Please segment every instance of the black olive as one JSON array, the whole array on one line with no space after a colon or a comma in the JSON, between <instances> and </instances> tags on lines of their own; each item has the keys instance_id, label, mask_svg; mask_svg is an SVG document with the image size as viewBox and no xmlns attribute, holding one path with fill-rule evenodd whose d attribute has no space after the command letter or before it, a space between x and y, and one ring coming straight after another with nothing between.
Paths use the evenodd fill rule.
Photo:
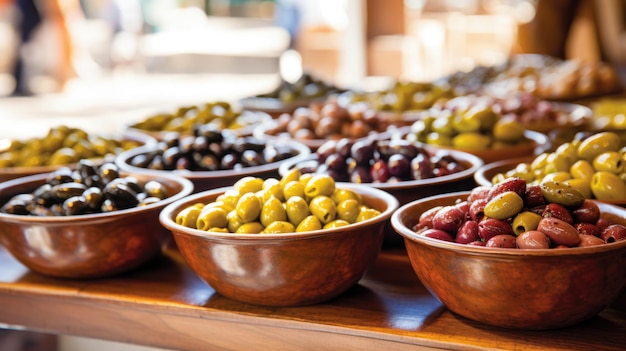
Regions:
<instances>
[{"instance_id":1,"label":"black olive","mask_svg":"<svg viewBox=\"0 0 626 351\"><path fill-rule=\"evenodd\" d=\"M13 197L5 204L1 208L2 212L10 214L22 215L26 215L30 213L30 210L33 206L33 200L34 198L32 194L20 194Z\"/></svg>"},{"instance_id":2,"label":"black olive","mask_svg":"<svg viewBox=\"0 0 626 351\"><path fill-rule=\"evenodd\" d=\"M141 201L140 202L138 205L139 206L147 206L158 202L162 200L156 197L147 197Z\"/></svg>"},{"instance_id":3,"label":"black olive","mask_svg":"<svg viewBox=\"0 0 626 351\"><path fill-rule=\"evenodd\" d=\"M239 158L237 154L235 153L228 153L221 159L220 168L223 169L231 170L235 168L235 165L239 163Z\"/></svg>"},{"instance_id":4,"label":"black olive","mask_svg":"<svg viewBox=\"0 0 626 351\"><path fill-rule=\"evenodd\" d=\"M133 157L129 160L129 164L134 167L147 168L150 163L154 157L154 154L146 153L142 154L139 154Z\"/></svg>"},{"instance_id":5,"label":"black olive","mask_svg":"<svg viewBox=\"0 0 626 351\"><path fill-rule=\"evenodd\" d=\"M157 181L152 180L147 182L144 186L144 192L150 197L155 197L161 199L165 199L167 196L167 190L163 184Z\"/></svg>"},{"instance_id":6,"label":"black olive","mask_svg":"<svg viewBox=\"0 0 626 351\"><path fill-rule=\"evenodd\" d=\"M176 163L183 155L179 148L176 146L172 147L171 147L164 151L162 157L163 163L166 169L171 169L175 168Z\"/></svg>"},{"instance_id":7,"label":"black olive","mask_svg":"<svg viewBox=\"0 0 626 351\"><path fill-rule=\"evenodd\" d=\"M84 196L73 196L64 201L63 206L63 214L69 216L74 215L78 215L88 213L91 209L86 200Z\"/></svg>"},{"instance_id":8,"label":"black olive","mask_svg":"<svg viewBox=\"0 0 626 351\"><path fill-rule=\"evenodd\" d=\"M58 200L55 202L62 202L69 198L73 196L78 196L82 194L87 188L87 186L81 183L71 182L70 183L66 183L54 185L51 189L51 194Z\"/></svg>"},{"instance_id":9,"label":"black olive","mask_svg":"<svg viewBox=\"0 0 626 351\"><path fill-rule=\"evenodd\" d=\"M61 167L54 171L49 174L47 178L46 183L53 185L61 184L62 183L73 182L74 178L72 174L73 170L68 167Z\"/></svg>"},{"instance_id":10,"label":"black olive","mask_svg":"<svg viewBox=\"0 0 626 351\"><path fill-rule=\"evenodd\" d=\"M33 200L36 205L49 206L52 204L58 202L52 191L52 187L49 183L45 183L38 187L33 193L34 198Z\"/></svg>"},{"instance_id":11,"label":"black olive","mask_svg":"<svg viewBox=\"0 0 626 351\"><path fill-rule=\"evenodd\" d=\"M264 164L264 160L262 155L257 152L253 150L246 150L242 153L241 158L241 162L244 166L249 167L258 166Z\"/></svg>"},{"instance_id":12,"label":"black olive","mask_svg":"<svg viewBox=\"0 0 626 351\"><path fill-rule=\"evenodd\" d=\"M103 190L103 193L106 199L110 200L116 208L124 209L136 206L138 203L137 197L137 193L134 191L126 184L122 178L119 178L114 180L107 184Z\"/></svg>"},{"instance_id":13,"label":"black olive","mask_svg":"<svg viewBox=\"0 0 626 351\"><path fill-rule=\"evenodd\" d=\"M98 168L96 164L92 161L87 159L81 159L77 165L77 170L81 178L86 179L90 178L95 175L98 175Z\"/></svg>"},{"instance_id":14,"label":"black olive","mask_svg":"<svg viewBox=\"0 0 626 351\"><path fill-rule=\"evenodd\" d=\"M155 155L148 166L149 169L158 170L165 170L165 166L163 162L163 159L161 155Z\"/></svg>"},{"instance_id":15,"label":"black olive","mask_svg":"<svg viewBox=\"0 0 626 351\"><path fill-rule=\"evenodd\" d=\"M143 188L139 181L136 177L130 176L124 176L126 177L122 178L129 187L137 193L143 192Z\"/></svg>"},{"instance_id":16,"label":"black olive","mask_svg":"<svg viewBox=\"0 0 626 351\"><path fill-rule=\"evenodd\" d=\"M100 166L99 170L99 174L100 178L103 183L103 184L107 184L113 180L117 178L119 178L119 170L118 166L111 162L107 162Z\"/></svg>"},{"instance_id":17,"label":"black olive","mask_svg":"<svg viewBox=\"0 0 626 351\"><path fill-rule=\"evenodd\" d=\"M84 191L82 195L85 199L86 202L88 206L95 210L99 209L101 207L104 200L104 196L102 193L101 189L97 187L90 187Z\"/></svg>"}]
</instances>

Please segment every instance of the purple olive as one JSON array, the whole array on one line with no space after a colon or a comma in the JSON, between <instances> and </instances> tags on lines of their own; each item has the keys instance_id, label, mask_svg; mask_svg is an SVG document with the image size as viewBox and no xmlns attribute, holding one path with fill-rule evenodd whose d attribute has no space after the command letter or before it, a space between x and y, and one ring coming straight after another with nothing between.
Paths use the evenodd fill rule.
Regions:
<instances>
[{"instance_id":1,"label":"purple olive","mask_svg":"<svg viewBox=\"0 0 626 351\"><path fill-rule=\"evenodd\" d=\"M492 218L485 218L479 222L479 236L485 241L487 241L493 237L497 235L508 234L512 234L513 232L510 224L506 221Z\"/></svg>"},{"instance_id":2,"label":"purple olive","mask_svg":"<svg viewBox=\"0 0 626 351\"><path fill-rule=\"evenodd\" d=\"M388 181L390 177L390 170L387 163L383 160L379 160L374 163L370 169L370 174L373 182L378 182L383 183Z\"/></svg>"},{"instance_id":3,"label":"purple olive","mask_svg":"<svg viewBox=\"0 0 626 351\"><path fill-rule=\"evenodd\" d=\"M408 159L404 156L400 154L395 154L390 156L387 163L389 171L390 176L399 178L400 179L409 179L409 174L410 164Z\"/></svg>"},{"instance_id":4,"label":"purple olive","mask_svg":"<svg viewBox=\"0 0 626 351\"><path fill-rule=\"evenodd\" d=\"M453 242L454 241L451 235L447 232L442 230L435 229L429 228L431 229L427 229L422 232L419 234L427 237L445 241Z\"/></svg>"},{"instance_id":5,"label":"purple olive","mask_svg":"<svg viewBox=\"0 0 626 351\"><path fill-rule=\"evenodd\" d=\"M455 242L463 244L468 244L468 243L480 240L478 233L478 222L472 221L465 221L456 233Z\"/></svg>"},{"instance_id":6,"label":"purple olive","mask_svg":"<svg viewBox=\"0 0 626 351\"><path fill-rule=\"evenodd\" d=\"M411 173L412 178L417 180L422 179L428 179L434 176L431 162L425 154L421 153L411 160L410 169L411 167Z\"/></svg>"},{"instance_id":7,"label":"purple olive","mask_svg":"<svg viewBox=\"0 0 626 351\"><path fill-rule=\"evenodd\" d=\"M465 214L460 208L450 205L449 206L445 206L441 209L433 216L432 220L433 228L438 229L445 231L449 233L456 233L461 226L465 220Z\"/></svg>"}]
</instances>

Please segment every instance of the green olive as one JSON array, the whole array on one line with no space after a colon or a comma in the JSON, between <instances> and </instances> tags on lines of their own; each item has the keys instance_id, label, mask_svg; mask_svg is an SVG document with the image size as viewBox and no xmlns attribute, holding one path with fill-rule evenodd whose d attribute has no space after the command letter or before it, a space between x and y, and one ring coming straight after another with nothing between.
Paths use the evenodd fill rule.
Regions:
<instances>
[{"instance_id":1,"label":"green olive","mask_svg":"<svg viewBox=\"0 0 626 351\"><path fill-rule=\"evenodd\" d=\"M285 200L283 188L281 184L277 179L273 178L267 178L264 182L261 190L259 190L262 194L261 198L263 202L268 201L269 197L273 196L277 198L281 201Z\"/></svg>"},{"instance_id":2,"label":"green olive","mask_svg":"<svg viewBox=\"0 0 626 351\"><path fill-rule=\"evenodd\" d=\"M571 166L569 172L572 176L574 178L587 180L589 182L595 172L595 170L589 162L585 160L578 160Z\"/></svg>"},{"instance_id":3,"label":"green olive","mask_svg":"<svg viewBox=\"0 0 626 351\"><path fill-rule=\"evenodd\" d=\"M591 189L595 198L599 200L624 200L626 197L626 184L622 181L620 177L613 173L604 171L601 171L594 174L591 180Z\"/></svg>"},{"instance_id":4,"label":"green olive","mask_svg":"<svg viewBox=\"0 0 626 351\"><path fill-rule=\"evenodd\" d=\"M497 195L485 204L484 213L487 217L503 220L514 216L521 211L524 205L523 199L515 191L507 191Z\"/></svg>"},{"instance_id":5,"label":"green olive","mask_svg":"<svg viewBox=\"0 0 626 351\"><path fill-rule=\"evenodd\" d=\"M305 196L304 190L305 188L303 184L296 180L292 181L290 181L284 185L283 189L282 190L284 199L287 200L295 196L299 197L304 198Z\"/></svg>"},{"instance_id":6,"label":"green olive","mask_svg":"<svg viewBox=\"0 0 626 351\"><path fill-rule=\"evenodd\" d=\"M568 172L560 171L556 171L554 172L548 173L542 178L542 182L549 181L559 182L571 179L572 177L570 173Z\"/></svg>"},{"instance_id":7,"label":"green olive","mask_svg":"<svg viewBox=\"0 0 626 351\"><path fill-rule=\"evenodd\" d=\"M357 193L351 190L347 189L340 188L336 188L332 195L331 194L331 199L336 203L334 204L339 204L345 200L352 199L356 200L359 204L362 202L361 196Z\"/></svg>"},{"instance_id":8,"label":"green olive","mask_svg":"<svg viewBox=\"0 0 626 351\"><path fill-rule=\"evenodd\" d=\"M340 219L336 219L328 223L323 226L323 229L329 229L341 227L349 225L350 223L344 220Z\"/></svg>"},{"instance_id":9,"label":"green olive","mask_svg":"<svg viewBox=\"0 0 626 351\"><path fill-rule=\"evenodd\" d=\"M251 176L247 176L240 179L234 183L233 188L241 194L252 192L256 192L263 189L264 182L263 179Z\"/></svg>"},{"instance_id":10,"label":"green olive","mask_svg":"<svg viewBox=\"0 0 626 351\"><path fill-rule=\"evenodd\" d=\"M542 194L547 201L556 203L568 207L576 207L581 205L584 201L585 197L579 190L559 181L547 180L540 183Z\"/></svg>"},{"instance_id":11,"label":"green olive","mask_svg":"<svg viewBox=\"0 0 626 351\"><path fill-rule=\"evenodd\" d=\"M494 139L511 143L516 143L524 138L525 129L523 125L514 118L500 118L495 124L493 128L493 133Z\"/></svg>"},{"instance_id":12,"label":"green olive","mask_svg":"<svg viewBox=\"0 0 626 351\"><path fill-rule=\"evenodd\" d=\"M335 181L333 177L327 174L316 174L309 180L304 188L304 195L310 198L313 198L319 196L331 196L335 189Z\"/></svg>"},{"instance_id":13,"label":"green olive","mask_svg":"<svg viewBox=\"0 0 626 351\"><path fill-rule=\"evenodd\" d=\"M202 204L195 204L185 208L178 213L175 218L175 222L180 225L182 225L191 228L196 228L196 222L204 205Z\"/></svg>"},{"instance_id":14,"label":"green olive","mask_svg":"<svg viewBox=\"0 0 626 351\"><path fill-rule=\"evenodd\" d=\"M479 119L466 117L465 115L461 114L456 114L452 119L452 125L456 133L475 132L479 132L481 128L481 123Z\"/></svg>"},{"instance_id":15,"label":"green olive","mask_svg":"<svg viewBox=\"0 0 626 351\"><path fill-rule=\"evenodd\" d=\"M451 115L441 116L436 118L432 123L431 127L431 131L437 133L441 135L451 136L455 134L453 126L453 119Z\"/></svg>"},{"instance_id":16,"label":"green olive","mask_svg":"<svg viewBox=\"0 0 626 351\"><path fill-rule=\"evenodd\" d=\"M477 105L472 107L464 113L464 118L478 121L480 125L480 129L485 130L493 130L494 125L498 119L498 117L491 107L486 105Z\"/></svg>"},{"instance_id":17,"label":"green olive","mask_svg":"<svg viewBox=\"0 0 626 351\"><path fill-rule=\"evenodd\" d=\"M282 176L280 180L281 185L284 189L285 184L286 184L291 181L298 181L301 179L302 175L301 171L296 167L290 169Z\"/></svg>"},{"instance_id":18,"label":"green olive","mask_svg":"<svg viewBox=\"0 0 626 351\"><path fill-rule=\"evenodd\" d=\"M221 201L224 203L224 207L230 209L235 209L239 200L241 196L241 195L237 190L233 189L229 189L220 195L216 198L216 201Z\"/></svg>"},{"instance_id":19,"label":"green olive","mask_svg":"<svg viewBox=\"0 0 626 351\"><path fill-rule=\"evenodd\" d=\"M360 222L368 220L377 216L380 215L381 212L375 209L366 207L361 205L361 209L357 218L356 222Z\"/></svg>"},{"instance_id":20,"label":"green olive","mask_svg":"<svg viewBox=\"0 0 626 351\"><path fill-rule=\"evenodd\" d=\"M347 199L337 204L337 214L338 218L346 221L350 223L355 223L359 214L360 210L360 202L355 199Z\"/></svg>"},{"instance_id":21,"label":"green olive","mask_svg":"<svg viewBox=\"0 0 626 351\"><path fill-rule=\"evenodd\" d=\"M287 221L287 214L285 209L281 201L275 197L271 197L262 205L259 218L261 223L267 228L272 222L281 221Z\"/></svg>"},{"instance_id":22,"label":"green olive","mask_svg":"<svg viewBox=\"0 0 626 351\"><path fill-rule=\"evenodd\" d=\"M336 206L333 200L329 196L320 195L312 199L309 205L311 213L319 219L322 224L326 224L336 219L337 211Z\"/></svg>"},{"instance_id":23,"label":"green olive","mask_svg":"<svg viewBox=\"0 0 626 351\"><path fill-rule=\"evenodd\" d=\"M265 228L260 222L251 222L245 223L238 227L235 233L240 234L258 234L262 232Z\"/></svg>"},{"instance_id":24,"label":"green olive","mask_svg":"<svg viewBox=\"0 0 626 351\"><path fill-rule=\"evenodd\" d=\"M615 151L607 151L609 152L604 152L595 157L592 164L594 169L597 171L604 171L612 173L617 174L621 173L624 169L624 163L622 157L620 153Z\"/></svg>"},{"instance_id":25,"label":"green olive","mask_svg":"<svg viewBox=\"0 0 626 351\"><path fill-rule=\"evenodd\" d=\"M230 210L227 215L227 222L228 220L227 226L228 230L233 233L237 231L238 228L244 224L241 220L237 214L236 210Z\"/></svg>"},{"instance_id":26,"label":"green olive","mask_svg":"<svg viewBox=\"0 0 626 351\"><path fill-rule=\"evenodd\" d=\"M296 226L305 218L310 215L309 206L303 197L297 196L292 196L286 201L285 208L289 222L290 222Z\"/></svg>"},{"instance_id":27,"label":"green olive","mask_svg":"<svg viewBox=\"0 0 626 351\"><path fill-rule=\"evenodd\" d=\"M519 235L524 232L537 229L539 221L542 219L542 216L536 213L529 211L522 211L514 217L511 225L515 235Z\"/></svg>"},{"instance_id":28,"label":"green olive","mask_svg":"<svg viewBox=\"0 0 626 351\"><path fill-rule=\"evenodd\" d=\"M453 140L451 136L440 133L435 132L431 132L426 135L424 142L432 145L443 146L452 146L453 144Z\"/></svg>"},{"instance_id":29,"label":"green olive","mask_svg":"<svg viewBox=\"0 0 626 351\"><path fill-rule=\"evenodd\" d=\"M223 209L218 207L207 207L202 210L197 219L196 224L196 228L202 230L208 230L211 228L217 227L222 228L227 226L228 222L227 216L227 212Z\"/></svg>"},{"instance_id":30,"label":"green olive","mask_svg":"<svg viewBox=\"0 0 626 351\"><path fill-rule=\"evenodd\" d=\"M573 179L563 180L563 183L574 188L578 190L583 194L585 198L592 198L593 196L591 188L591 179L575 178L571 178Z\"/></svg>"},{"instance_id":31,"label":"green olive","mask_svg":"<svg viewBox=\"0 0 626 351\"><path fill-rule=\"evenodd\" d=\"M550 154L547 159L547 164L544 170L546 173L561 172L568 172L572 164L571 160L565 154L555 153Z\"/></svg>"},{"instance_id":32,"label":"green olive","mask_svg":"<svg viewBox=\"0 0 626 351\"><path fill-rule=\"evenodd\" d=\"M285 221L275 221L266 226L265 229L260 233L263 234L276 234L291 233L295 232L295 227L292 223Z\"/></svg>"},{"instance_id":33,"label":"green olive","mask_svg":"<svg viewBox=\"0 0 626 351\"><path fill-rule=\"evenodd\" d=\"M76 162L78 157L76 152L73 148L65 147L55 151L50 158L49 163L51 165L61 165L68 164Z\"/></svg>"},{"instance_id":34,"label":"green olive","mask_svg":"<svg viewBox=\"0 0 626 351\"><path fill-rule=\"evenodd\" d=\"M579 158L587 160L591 162L595 157L604 152L611 151L617 151L620 149L621 143L620 137L615 133L611 132L601 132L588 137L582 141L578 147L577 153Z\"/></svg>"},{"instance_id":35,"label":"green olive","mask_svg":"<svg viewBox=\"0 0 626 351\"><path fill-rule=\"evenodd\" d=\"M298 232L313 231L322 229L322 225L320 221L317 217L313 215L310 215L303 219L300 223L296 228L296 232Z\"/></svg>"},{"instance_id":36,"label":"green olive","mask_svg":"<svg viewBox=\"0 0 626 351\"><path fill-rule=\"evenodd\" d=\"M492 142L492 138L490 136L479 133L463 133L456 136L452 139L452 144L454 147L459 149L476 150L486 149L489 148Z\"/></svg>"},{"instance_id":37,"label":"green olive","mask_svg":"<svg viewBox=\"0 0 626 351\"><path fill-rule=\"evenodd\" d=\"M236 213L242 223L246 223L258 220L262 207L260 199L253 193L244 193L239 199L235 208Z\"/></svg>"}]
</instances>

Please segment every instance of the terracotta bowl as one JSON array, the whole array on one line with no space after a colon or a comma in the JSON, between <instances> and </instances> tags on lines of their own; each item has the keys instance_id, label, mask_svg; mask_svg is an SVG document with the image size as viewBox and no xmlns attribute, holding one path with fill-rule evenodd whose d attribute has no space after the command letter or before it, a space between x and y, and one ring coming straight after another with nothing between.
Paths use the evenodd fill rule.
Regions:
<instances>
[{"instance_id":1,"label":"terracotta bowl","mask_svg":"<svg viewBox=\"0 0 626 351\"><path fill-rule=\"evenodd\" d=\"M529 130L525 130L525 136L528 141L515 146L504 148L495 149L491 148L487 149L461 149L441 146L437 146L426 144L426 148L456 150L468 152L481 158L485 164L508 159L529 156L535 156L550 148L550 140L545 134Z\"/></svg>"},{"instance_id":2,"label":"terracotta bowl","mask_svg":"<svg viewBox=\"0 0 626 351\"><path fill-rule=\"evenodd\" d=\"M0 168L0 182L27 176L36 174L49 173L63 166L74 167L74 165L46 165L44 166L20 167L10 167ZM136 143L137 146L152 145L156 143L156 139L149 135L136 131L128 130L123 133L121 137L122 141L128 141ZM99 164L105 161L105 159L95 159L94 161ZM5 139L0 141L1 146L4 142L8 142L10 141ZM0 147L0 152L7 149Z\"/></svg>"},{"instance_id":3,"label":"terracotta bowl","mask_svg":"<svg viewBox=\"0 0 626 351\"><path fill-rule=\"evenodd\" d=\"M401 206L412 201L444 192L448 192L468 190L472 188L476 185L472 175L483 165L483 161L476 156L465 152L453 150L439 150L438 152L443 152L452 156L463 164L467 168L460 172L444 176L426 179L384 183L366 183L365 185L385 191L393 195L398 201ZM384 247L395 247L403 245L402 237L398 235L390 226L385 232ZM302 160L290 160L283 163L279 168L279 172L281 176L285 175L288 171L292 169L300 162L306 162L317 157L316 154L312 154Z\"/></svg>"},{"instance_id":4,"label":"terracotta bowl","mask_svg":"<svg viewBox=\"0 0 626 351\"><path fill-rule=\"evenodd\" d=\"M405 239L407 253L414 271L428 290L453 312L470 319L490 325L507 328L537 330L560 328L576 324L594 316L617 299L624 290L626 282L626 241L582 248L529 250L489 248L447 242L418 235L412 229L423 212L440 205L453 205L457 199L465 200L470 192L457 192L427 198L412 202L401 207L391 216L392 227ZM626 223L626 209L605 203L598 203L603 216L613 222Z\"/></svg>"},{"instance_id":5,"label":"terracotta bowl","mask_svg":"<svg viewBox=\"0 0 626 351\"><path fill-rule=\"evenodd\" d=\"M135 148L122 153L116 158L115 162L120 169L128 172L150 174L148 175L157 176L167 174L174 174L179 175L188 179L194 184L194 191L197 192L233 185L236 181L245 176L266 177L279 177L278 170L281 163L287 160L298 160L306 157L312 152L307 146L301 143L293 141L290 142L282 141L277 143L287 145L290 149L295 151L296 155L280 162L275 162L253 167L249 167L233 170L203 171L175 170L155 170L133 166L129 162L134 156L145 154L152 150L150 146Z\"/></svg>"},{"instance_id":6,"label":"terracotta bowl","mask_svg":"<svg viewBox=\"0 0 626 351\"><path fill-rule=\"evenodd\" d=\"M166 186L169 197L159 202L145 206L105 213L69 216L42 216L16 215L0 213L0 243L19 261L32 270L48 276L67 278L92 278L116 275L133 269L159 255L164 247L172 242L172 235L160 225L158 218L159 213L165 206L190 194L193 189L192 183L187 179L173 175L154 176L145 174L121 174L135 176L141 182L155 180ZM5 204L13 195L30 193L45 182L48 174L39 174L0 183L0 204Z\"/></svg>"},{"instance_id":7,"label":"terracotta bowl","mask_svg":"<svg viewBox=\"0 0 626 351\"><path fill-rule=\"evenodd\" d=\"M216 189L192 195L169 205L161 212L160 219L162 225L171 230L179 250L193 271L219 293L232 299L252 304L270 306L297 306L314 304L334 298L356 284L368 268L372 265L381 249L384 228L393 212L398 206L397 200L390 194L370 187L351 184L337 183L337 188L349 188L362 195L364 204L381 211L381 215L365 221L334 229L282 234L239 234L208 232L189 228L175 223L175 217L183 209L197 202L209 203L232 187Z\"/></svg>"}]
</instances>

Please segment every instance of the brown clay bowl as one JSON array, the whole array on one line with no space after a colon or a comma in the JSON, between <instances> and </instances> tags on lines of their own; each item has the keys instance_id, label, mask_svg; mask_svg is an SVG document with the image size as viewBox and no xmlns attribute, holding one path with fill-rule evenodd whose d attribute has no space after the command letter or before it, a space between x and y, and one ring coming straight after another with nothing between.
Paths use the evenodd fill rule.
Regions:
<instances>
[{"instance_id":1,"label":"brown clay bowl","mask_svg":"<svg viewBox=\"0 0 626 351\"><path fill-rule=\"evenodd\" d=\"M74 165L69 165L51 165L10 167L0 168L0 182L23 177L36 174L49 173L61 167L74 167ZM124 132L121 138L124 141L134 142L137 146L152 145L156 142L156 139L151 136L144 133L129 130ZM99 159L92 160L98 164L99 164L105 161L104 157ZM0 141L0 145L7 144L9 141L5 139ZM0 152L4 151L7 149L0 146Z\"/></svg>"},{"instance_id":2,"label":"brown clay bowl","mask_svg":"<svg viewBox=\"0 0 626 351\"><path fill-rule=\"evenodd\" d=\"M156 170L133 166L129 162L135 156L149 153L153 148L149 146L136 148L123 152L116 158L115 162L121 170L134 173L141 173L156 176L167 174L175 174L183 177L193 182L195 192L198 192L233 185L236 181L245 176L266 177L278 177L278 170L281 162L293 159L295 160L307 157L311 151L306 145L295 141L281 141L276 144L287 145L290 149L295 151L296 155L280 162L267 163L263 165L229 170L205 171L173 170Z\"/></svg>"},{"instance_id":3,"label":"brown clay bowl","mask_svg":"<svg viewBox=\"0 0 626 351\"><path fill-rule=\"evenodd\" d=\"M160 225L158 218L160 211L167 205L192 193L193 185L189 180L173 175L154 176L145 174L134 174L122 173L122 175L132 175L142 182L155 180L165 185L169 197L159 202L145 206L105 213L69 216L35 216L0 213L0 243L19 261L32 270L45 275L64 278L95 278L116 275L133 269L159 255L172 240L171 234ZM30 193L45 182L48 174L39 174L0 183L0 203L4 205L13 195Z\"/></svg>"},{"instance_id":4,"label":"brown clay bowl","mask_svg":"<svg viewBox=\"0 0 626 351\"><path fill-rule=\"evenodd\" d=\"M297 306L314 304L334 298L356 284L375 260L382 246L383 230L393 212L398 206L398 202L392 195L380 190L360 185L337 183L337 187L351 189L362 196L364 204L381 211L381 215L365 221L338 228L315 231L280 234L240 234L209 232L186 227L175 223L175 217L183 209L197 202L206 203L212 202L231 187L210 190L192 195L168 205L161 213L160 220L163 226L171 230L180 252L193 271L220 294L235 300L258 305L273 306Z\"/></svg>"},{"instance_id":5,"label":"brown clay bowl","mask_svg":"<svg viewBox=\"0 0 626 351\"><path fill-rule=\"evenodd\" d=\"M391 222L394 229L405 238L407 253L414 271L428 290L453 312L470 319L490 325L507 328L537 330L560 328L576 324L594 316L615 301L624 290L626 282L626 241L622 241L590 247L532 250L491 248L452 243L417 235L412 229L423 212L440 205L453 205L457 199L465 200L470 192L457 192L422 199L402 206L392 215ZM613 222L626 224L626 209L612 205L598 202L603 216Z\"/></svg>"},{"instance_id":6,"label":"brown clay bowl","mask_svg":"<svg viewBox=\"0 0 626 351\"><path fill-rule=\"evenodd\" d=\"M517 145L509 147L501 148L475 149L463 149L425 144L427 148L456 150L468 152L481 158L485 164L508 159L529 156L535 156L548 149L550 146L549 138L545 134L529 130L526 130L524 134L526 139L526 141Z\"/></svg>"}]
</instances>

